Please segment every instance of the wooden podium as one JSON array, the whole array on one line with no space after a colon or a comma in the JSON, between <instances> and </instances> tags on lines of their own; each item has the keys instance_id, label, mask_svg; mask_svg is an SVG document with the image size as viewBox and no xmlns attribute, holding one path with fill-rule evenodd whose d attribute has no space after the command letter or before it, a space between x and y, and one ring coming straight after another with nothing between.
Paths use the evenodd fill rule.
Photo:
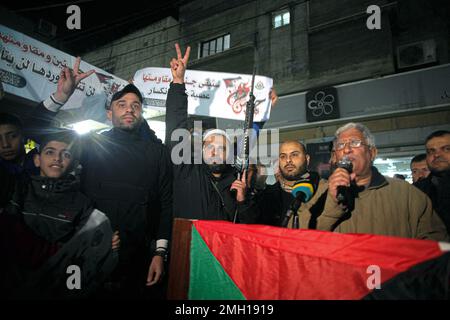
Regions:
<instances>
[{"instance_id":1,"label":"wooden podium","mask_svg":"<svg viewBox=\"0 0 450 320\"><path fill-rule=\"evenodd\" d=\"M190 248L191 242L192 220L186 220L188 219L175 218L173 223L172 242L170 254L170 260L167 299L172 300L187 300L188 296L190 271Z\"/></svg>"}]
</instances>

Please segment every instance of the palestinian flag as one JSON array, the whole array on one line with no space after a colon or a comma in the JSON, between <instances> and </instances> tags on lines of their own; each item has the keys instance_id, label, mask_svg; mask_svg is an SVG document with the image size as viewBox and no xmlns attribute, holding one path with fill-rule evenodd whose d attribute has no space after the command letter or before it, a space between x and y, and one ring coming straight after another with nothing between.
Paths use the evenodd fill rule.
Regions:
<instances>
[{"instance_id":1,"label":"palestinian flag","mask_svg":"<svg viewBox=\"0 0 450 320\"><path fill-rule=\"evenodd\" d=\"M241 225L218 221L194 221L191 230L188 299L228 300L247 300L352 299L368 298L373 299L448 298L450 283L450 253L445 253L445 247L450 244L426 240L419 240L364 234L342 234L312 230L296 230L258 225ZM434 291L427 295L426 290Z\"/></svg>"},{"instance_id":2,"label":"palestinian flag","mask_svg":"<svg viewBox=\"0 0 450 320\"><path fill-rule=\"evenodd\" d=\"M95 73L97 76L99 80L102 84L107 84L109 80L115 79L113 78L115 77L108 75L104 74L96 71Z\"/></svg>"}]
</instances>

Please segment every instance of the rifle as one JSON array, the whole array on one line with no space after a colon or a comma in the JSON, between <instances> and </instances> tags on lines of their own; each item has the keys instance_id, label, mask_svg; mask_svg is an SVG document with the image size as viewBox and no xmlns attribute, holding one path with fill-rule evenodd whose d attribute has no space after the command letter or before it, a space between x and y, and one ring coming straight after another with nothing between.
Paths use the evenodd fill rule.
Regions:
<instances>
[{"instance_id":1,"label":"rifle","mask_svg":"<svg viewBox=\"0 0 450 320\"><path fill-rule=\"evenodd\" d=\"M249 99L246 104L246 108L244 125L243 138L241 141L242 148L240 149L240 153L237 157L234 166L238 174L238 179L241 179L243 175L248 173L249 164L250 142L250 130L253 129L253 121L255 106L254 86L256 70L256 66L253 71L251 86L251 90L249 94ZM232 190L233 196L236 196L236 190Z\"/></svg>"}]
</instances>

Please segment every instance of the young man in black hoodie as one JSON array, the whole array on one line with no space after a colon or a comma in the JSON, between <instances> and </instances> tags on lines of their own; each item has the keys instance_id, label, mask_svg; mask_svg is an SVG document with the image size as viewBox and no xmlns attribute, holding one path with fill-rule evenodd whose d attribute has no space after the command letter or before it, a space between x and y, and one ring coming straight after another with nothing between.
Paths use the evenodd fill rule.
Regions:
<instances>
[{"instance_id":1,"label":"young man in black hoodie","mask_svg":"<svg viewBox=\"0 0 450 320\"><path fill-rule=\"evenodd\" d=\"M67 288L61 288L61 283L54 287L58 280L64 278L65 274L54 270L60 270L57 262L51 272L39 273L41 268L67 244L87 222L94 209L91 201L79 191L80 187L78 176L71 174L77 163L78 150L76 133L64 130L43 137L40 142L39 153L34 155L34 164L39 170L39 175L25 176L16 179L14 192L9 202L0 214L0 247L5 259L2 288L12 293L12 297L35 297L56 298L55 294L63 296ZM118 249L120 241L117 231L112 238L111 249ZM48 282L41 282L37 274L48 276ZM83 279L83 289L89 288L91 284L87 279ZM85 253L89 245L80 243L79 246ZM106 228L107 234L113 234L109 224ZM5 170L1 169L0 175L5 176ZM106 239L99 241L105 244ZM60 255L68 255L66 251ZM101 250L97 248L99 256ZM74 262L79 258L74 257Z\"/></svg>"},{"instance_id":2,"label":"young man in black hoodie","mask_svg":"<svg viewBox=\"0 0 450 320\"><path fill-rule=\"evenodd\" d=\"M426 148L426 161L431 173L424 179L420 179L413 184L429 196L432 202L434 209L440 217L446 226L448 234L450 231L450 131L442 130L431 133L427 138L425 144Z\"/></svg>"},{"instance_id":3,"label":"young man in black hoodie","mask_svg":"<svg viewBox=\"0 0 450 320\"><path fill-rule=\"evenodd\" d=\"M42 103L33 109L31 113L19 117L13 114L1 112L0 115L0 170L8 173L2 181L2 187L0 190L0 208L5 204L4 200L8 201L10 194L12 185L17 177L39 175L39 169L34 165L33 157L38 152L36 148L26 153L24 144L27 138L36 139L45 130L49 127L53 126L53 122L55 113L47 108L48 102L55 104L53 97L50 97L46 103ZM61 72L56 94L60 99L64 99L68 93L72 92L71 85L76 85L82 80L92 74L93 70L83 73L78 72L73 75L73 82L69 81L65 76L66 72L68 74L67 68ZM74 65L74 69L78 71L80 61L78 58Z\"/></svg>"}]
</instances>

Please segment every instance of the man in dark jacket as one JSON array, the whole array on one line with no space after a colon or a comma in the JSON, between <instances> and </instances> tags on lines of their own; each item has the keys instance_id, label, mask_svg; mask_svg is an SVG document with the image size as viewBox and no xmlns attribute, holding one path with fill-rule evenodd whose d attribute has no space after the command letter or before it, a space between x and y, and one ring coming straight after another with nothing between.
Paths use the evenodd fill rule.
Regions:
<instances>
[{"instance_id":1,"label":"man in dark jacket","mask_svg":"<svg viewBox=\"0 0 450 320\"><path fill-rule=\"evenodd\" d=\"M427 164L431 172L427 178L419 180L414 184L416 186L430 197L434 209L440 217L446 226L448 232L450 235L450 131L441 130L434 132L427 137L426 142L426 158Z\"/></svg>"},{"instance_id":2,"label":"man in dark jacket","mask_svg":"<svg viewBox=\"0 0 450 320\"><path fill-rule=\"evenodd\" d=\"M0 113L0 171L3 171L2 184L0 191L0 209L8 202L13 191L14 185L16 179L25 175L29 176L38 174L39 170L35 166L33 162L33 155L37 153L34 149L28 153L25 152L24 143L24 138L23 125L19 118L11 114L4 113Z\"/></svg>"},{"instance_id":3,"label":"man in dark jacket","mask_svg":"<svg viewBox=\"0 0 450 320\"><path fill-rule=\"evenodd\" d=\"M259 223L270 225L279 226L283 217L286 213L294 198L291 193L293 186L307 170L310 158L306 151L305 146L300 142L293 140L289 140L284 142L280 145L279 152L279 175L277 183L273 185L267 185L264 190L257 195L257 200L259 213Z\"/></svg>"},{"instance_id":4,"label":"man in dark jacket","mask_svg":"<svg viewBox=\"0 0 450 320\"><path fill-rule=\"evenodd\" d=\"M0 113L0 167L12 174L25 172L35 174L39 173L33 163L32 156L27 155L25 151L24 144L23 125L19 118L11 114L4 113Z\"/></svg>"},{"instance_id":5,"label":"man in dark jacket","mask_svg":"<svg viewBox=\"0 0 450 320\"><path fill-rule=\"evenodd\" d=\"M217 129L209 131L202 137L202 159L199 164L192 163L191 157L187 157L186 161L177 161L174 157L178 156L174 148L176 144L171 138L173 132L177 129L187 129L187 96L185 92L184 76L190 52L189 46L183 58L178 44L176 43L177 59L172 59L171 66L173 81L170 86L166 106L166 144L171 145L172 155L174 175L173 208L175 217L192 219L223 220L245 223L255 222L253 212L252 204L246 195L247 191L245 176L241 180L237 179L235 172L227 160L231 155L231 146L230 139L224 131ZM232 193L231 189L236 189L236 195Z\"/></svg>"},{"instance_id":6,"label":"man in dark jacket","mask_svg":"<svg viewBox=\"0 0 450 320\"><path fill-rule=\"evenodd\" d=\"M163 268L163 260L167 250L171 230L172 210L172 174L169 156L165 147L147 127L147 135L144 139L141 131L146 124L142 116L142 95L134 85L129 84L120 91L116 92L107 107L107 116L112 121L113 129L100 135L93 134L83 137L81 160L80 162L83 168L81 178L81 190L94 202L94 206L107 215L111 222L113 229L119 231L121 242L119 257L119 265L113 277L106 285L106 292L114 297L132 297L142 294L145 282L149 286L156 284L162 278ZM47 109L56 113L73 93L79 81L79 58L72 71L66 68L61 74L57 92L41 104ZM156 249L150 249L150 243L156 241Z\"/></svg>"},{"instance_id":7,"label":"man in dark jacket","mask_svg":"<svg viewBox=\"0 0 450 320\"><path fill-rule=\"evenodd\" d=\"M427 178L430 173L430 171L426 161L426 155L424 152L423 154L419 154L413 157L410 163L411 174L412 176L413 184L417 182L418 180Z\"/></svg>"}]
</instances>

